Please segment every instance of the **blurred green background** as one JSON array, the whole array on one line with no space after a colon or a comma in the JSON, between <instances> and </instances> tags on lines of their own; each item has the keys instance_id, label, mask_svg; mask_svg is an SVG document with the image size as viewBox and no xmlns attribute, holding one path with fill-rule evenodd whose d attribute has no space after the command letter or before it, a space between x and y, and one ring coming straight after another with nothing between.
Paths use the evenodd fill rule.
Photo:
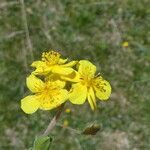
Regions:
<instances>
[{"instance_id":1,"label":"blurred green background","mask_svg":"<svg viewBox=\"0 0 150 150\"><path fill-rule=\"evenodd\" d=\"M106 102L97 101L98 107L97 112L92 112L88 103L81 106L74 105L68 102L66 108L71 108L71 114L64 111L57 125L52 133L53 140L52 147L53 150L150 150L150 68L150 0L54 0L15 0L0 0L0 150L26 150L32 146L33 140L36 135L40 135L46 128L50 120L56 112L56 110L50 111L39 111L32 115L26 115L20 108L20 99L29 93L25 83L25 78L32 71L30 65L32 61L40 58L42 52L49 49L59 50L64 56L73 59L88 59L97 65L99 72L112 84L112 94L110 100ZM78 134L76 130L82 131L87 126L93 123L101 124L101 130L95 136L83 135ZM62 128L63 123L66 119L68 122L68 128ZM127 41L130 45L125 48L122 44Z\"/></svg>"}]
</instances>

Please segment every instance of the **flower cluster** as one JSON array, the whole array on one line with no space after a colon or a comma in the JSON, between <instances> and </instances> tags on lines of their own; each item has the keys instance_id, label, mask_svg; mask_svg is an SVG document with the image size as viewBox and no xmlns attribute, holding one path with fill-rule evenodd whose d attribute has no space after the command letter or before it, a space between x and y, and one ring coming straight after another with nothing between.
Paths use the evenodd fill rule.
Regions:
<instances>
[{"instance_id":1,"label":"flower cluster","mask_svg":"<svg viewBox=\"0 0 150 150\"><path fill-rule=\"evenodd\" d=\"M83 104L87 99L93 111L96 109L96 97L101 100L106 100L110 97L111 91L111 87L108 81L104 80L100 75L95 75L96 71L96 66L91 63L90 61L86 60L74 61L68 62L68 59L61 58L61 54L55 51L51 50L51 51L43 53L41 60L32 62L31 66L36 69L27 77L26 82L28 88L33 94L25 97L21 101L21 107L24 112L28 114L32 114L39 109L46 110L50 110L59 106L63 103L68 100L74 104Z\"/></svg>"}]
</instances>

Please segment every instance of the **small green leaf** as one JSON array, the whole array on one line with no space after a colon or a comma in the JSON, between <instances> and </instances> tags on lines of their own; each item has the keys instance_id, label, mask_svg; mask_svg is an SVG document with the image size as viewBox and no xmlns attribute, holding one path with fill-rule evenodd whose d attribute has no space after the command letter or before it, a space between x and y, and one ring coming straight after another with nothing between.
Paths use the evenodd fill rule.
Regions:
<instances>
[{"instance_id":1,"label":"small green leaf","mask_svg":"<svg viewBox=\"0 0 150 150\"><path fill-rule=\"evenodd\" d=\"M40 137L36 137L34 143L33 150L49 150L50 149L51 141L52 143L52 138L48 136L38 136Z\"/></svg>"}]
</instances>

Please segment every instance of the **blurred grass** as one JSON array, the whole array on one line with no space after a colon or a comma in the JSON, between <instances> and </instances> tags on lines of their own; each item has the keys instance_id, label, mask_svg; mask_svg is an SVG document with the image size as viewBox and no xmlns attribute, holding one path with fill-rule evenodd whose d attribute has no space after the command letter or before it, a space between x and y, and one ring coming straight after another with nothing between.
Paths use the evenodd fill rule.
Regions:
<instances>
[{"instance_id":1,"label":"blurred grass","mask_svg":"<svg viewBox=\"0 0 150 150\"><path fill-rule=\"evenodd\" d=\"M71 130L57 126L53 132L54 141L51 148L55 150L65 149L74 150L97 150L101 149L110 150L150 150L150 134L150 104L149 100L150 94L150 67L149 63L150 59L150 4L149 0L136 1L130 0L100 0L62 0L47 0L25 1L25 12L22 11L22 0L18 1L2 0L0 2L0 97L0 150L26 150L33 144L33 137L43 132L54 114L56 110L50 112L40 111L30 116L23 113L20 108L20 99L28 93L25 83L25 78L31 71L29 66L34 59L38 59L44 50L53 49L59 50L62 54L71 59L88 59L97 65L99 70L105 78L111 82L113 92L109 102L97 102L99 108L94 114L90 109L89 105L77 106L68 103L66 107L70 107L72 111L69 115L64 112L58 124L63 124L63 120L68 119L70 127L78 130L82 130L89 124L95 122L101 125L101 131L95 136L82 136ZM129 41L129 48L121 47L124 41ZM29 31L30 37L26 36ZM26 29L26 22L28 26Z\"/></svg>"}]
</instances>

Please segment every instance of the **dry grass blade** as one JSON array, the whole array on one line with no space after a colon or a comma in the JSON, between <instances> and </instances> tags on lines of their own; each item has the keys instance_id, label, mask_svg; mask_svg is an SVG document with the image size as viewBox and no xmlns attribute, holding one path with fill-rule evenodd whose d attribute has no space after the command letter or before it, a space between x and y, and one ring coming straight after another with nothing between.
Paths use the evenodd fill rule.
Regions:
<instances>
[{"instance_id":1,"label":"dry grass blade","mask_svg":"<svg viewBox=\"0 0 150 150\"><path fill-rule=\"evenodd\" d=\"M28 25L26 13L25 8L24 0L20 0L21 5L22 15L23 24L25 31L27 43L28 48L30 52L31 58L33 61L33 48L30 37Z\"/></svg>"},{"instance_id":2,"label":"dry grass blade","mask_svg":"<svg viewBox=\"0 0 150 150\"><path fill-rule=\"evenodd\" d=\"M0 3L0 9L12 6L20 3L17 1L13 1L11 2L6 2Z\"/></svg>"},{"instance_id":3,"label":"dry grass blade","mask_svg":"<svg viewBox=\"0 0 150 150\"><path fill-rule=\"evenodd\" d=\"M7 39L5 40L13 38L16 36L24 33L24 31L20 30L22 31L17 31L10 33L9 34L4 36L5 37L0 38L0 42L2 39Z\"/></svg>"}]
</instances>

